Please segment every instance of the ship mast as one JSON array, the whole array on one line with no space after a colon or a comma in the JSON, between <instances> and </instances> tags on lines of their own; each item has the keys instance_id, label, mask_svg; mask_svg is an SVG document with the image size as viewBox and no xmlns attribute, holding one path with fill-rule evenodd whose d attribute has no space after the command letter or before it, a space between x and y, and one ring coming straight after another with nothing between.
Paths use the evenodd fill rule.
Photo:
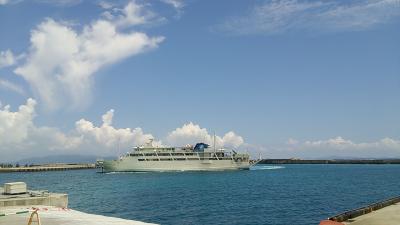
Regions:
<instances>
[{"instance_id":1,"label":"ship mast","mask_svg":"<svg viewBox=\"0 0 400 225\"><path fill-rule=\"evenodd\" d=\"M117 148L117 154L120 155L121 154L120 149L120 137L118 137Z\"/></svg>"},{"instance_id":2,"label":"ship mast","mask_svg":"<svg viewBox=\"0 0 400 225\"><path fill-rule=\"evenodd\" d=\"M213 144L214 152L216 152L215 138L215 131L214 133L213 140Z\"/></svg>"}]
</instances>

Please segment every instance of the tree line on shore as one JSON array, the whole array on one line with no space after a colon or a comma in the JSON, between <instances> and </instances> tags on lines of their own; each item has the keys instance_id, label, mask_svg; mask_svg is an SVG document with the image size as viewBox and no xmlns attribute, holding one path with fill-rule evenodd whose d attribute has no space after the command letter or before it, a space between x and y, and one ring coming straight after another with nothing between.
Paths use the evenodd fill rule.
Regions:
<instances>
[{"instance_id":1,"label":"tree line on shore","mask_svg":"<svg viewBox=\"0 0 400 225\"><path fill-rule=\"evenodd\" d=\"M18 163L13 164L11 163L0 163L0 168L12 168L16 167L14 168L25 167L32 167L36 165L33 164L29 164L21 165Z\"/></svg>"}]
</instances>

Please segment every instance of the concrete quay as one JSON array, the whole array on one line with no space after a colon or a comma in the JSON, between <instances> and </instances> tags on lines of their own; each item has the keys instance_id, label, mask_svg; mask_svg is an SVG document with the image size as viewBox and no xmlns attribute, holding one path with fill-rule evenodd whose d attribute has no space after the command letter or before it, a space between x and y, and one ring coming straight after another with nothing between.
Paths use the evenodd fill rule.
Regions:
<instances>
[{"instance_id":1,"label":"concrete quay","mask_svg":"<svg viewBox=\"0 0 400 225\"><path fill-rule=\"evenodd\" d=\"M152 224L143 222L118 218L99 215L90 214L67 208L68 204L68 195L61 193L50 193L47 191L38 191L24 190L24 192L16 194L9 194L5 188L0 188L0 225L26 225L35 211L37 213L40 220L40 225L147 225ZM16 183L7 183L16 185L23 182L18 182ZM34 222L33 224L38 224Z\"/></svg>"},{"instance_id":2,"label":"concrete quay","mask_svg":"<svg viewBox=\"0 0 400 225\"><path fill-rule=\"evenodd\" d=\"M347 221L343 222L344 225L376 225L380 224L385 225L396 225L400 224L400 203L396 203L396 204L386 207L376 211L372 211L372 212L355 218Z\"/></svg>"},{"instance_id":3,"label":"concrete quay","mask_svg":"<svg viewBox=\"0 0 400 225\"><path fill-rule=\"evenodd\" d=\"M7 195L3 193L4 189L0 187L0 208L5 207L27 206L34 205L43 205L59 207L66 208L68 205L68 195L61 193L50 193L47 191L29 191L26 193L21 194Z\"/></svg>"},{"instance_id":4,"label":"concrete quay","mask_svg":"<svg viewBox=\"0 0 400 225\"><path fill-rule=\"evenodd\" d=\"M348 211L332 217L327 220L321 221L320 225L382 225L400 225L400 196L393 198L375 203L364 207Z\"/></svg>"},{"instance_id":5,"label":"concrete quay","mask_svg":"<svg viewBox=\"0 0 400 225\"><path fill-rule=\"evenodd\" d=\"M4 209L0 208L0 215L2 211L9 216L0 216L0 225L27 225L30 216L36 209L40 219L41 225L150 225L153 223L146 223L144 222L104 216L100 215L90 214L70 209L54 207L44 206L37 206L28 208L24 207L13 207ZM12 212L24 212L17 214Z\"/></svg>"},{"instance_id":6,"label":"concrete quay","mask_svg":"<svg viewBox=\"0 0 400 225\"><path fill-rule=\"evenodd\" d=\"M48 164L46 165L38 165L27 167L18 167L4 168L0 168L0 173L17 172L31 172L52 171L72 170L85 169L95 169L97 165L93 164Z\"/></svg>"}]
</instances>

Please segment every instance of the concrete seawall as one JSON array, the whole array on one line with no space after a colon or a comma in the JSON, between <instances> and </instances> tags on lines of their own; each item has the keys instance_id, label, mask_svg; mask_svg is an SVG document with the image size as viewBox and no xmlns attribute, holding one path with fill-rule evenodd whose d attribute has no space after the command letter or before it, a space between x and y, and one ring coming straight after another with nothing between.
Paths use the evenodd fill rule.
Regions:
<instances>
[{"instance_id":1,"label":"concrete seawall","mask_svg":"<svg viewBox=\"0 0 400 225\"><path fill-rule=\"evenodd\" d=\"M118 218L86 213L67 208L68 204L68 195L61 193L50 193L46 191L38 191L26 190L13 194L6 188L6 185L11 185L8 182L2 189L0 186L0 225L12 225L27 224L27 221L35 215L40 219L42 225L122 225L147 225L152 224L139 221Z\"/></svg>"},{"instance_id":2,"label":"concrete seawall","mask_svg":"<svg viewBox=\"0 0 400 225\"><path fill-rule=\"evenodd\" d=\"M257 164L400 164L400 159L381 159L361 160L343 160L339 159L335 160L314 160L294 159L263 159Z\"/></svg>"},{"instance_id":3,"label":"concrete seawall","mask_svg":"<svg viewBox=\"0 0 400 225\"><path fill-rule=\"evenodd\" d=\"M156 224L138 221L106 216L91 214L82 212L67 208L63 208L44 206L36 206L32 207L10 207L3 209L0 206L0 225L26 225L31 215L36 209L42 225L154 225ZM2 213L7 216L1 216L1 212ZM14 212L22 212L17 214ZM38 223L31 223L36 225Z\"/></svg>"},{"instance_id":4,"label":"concrete seawall","mask_svg":"<svg viewBox=\"0 0 400 225\"><path fill-rule=\"evenodd\" d=\"M380 224L385 225L398 225L400 220L400 196L396 197L371 204L363 207L351 210L329 218L327 220L321 221L320 225L376 225Z\"/></svg>"},{"instance_id":5,"label":"concrete seawall","mask_svg":"<svg viewBox=\"0 0 400 225\"><path fill-rule=\"evenodd\" d=\"M393 197L395 198L388 199L380 202L374 203L370 205L356 209L348 211L332 217L328 219L330 220L338 222L342 222L347 221L354 218L379 210L388 206L393 205L400 202L400 197Z\"/></svg>"},{"instance_id":6,"label":"concrete seawall","mask_svg":"<svg viewBox=\"0 0 400 225\"><path fill-rule=\"evenodd\" d=\"M68 203L68 195L66 194L51 193L49 196L37 197L22 197L6 199L0 199L0 207L11 207L15 206L34 205L42 205L59 207L63 208L67 207Z\"/></svg>"},{"instance_id":7,"label":"concrete seawall","mask_svg":"<svg viewBox=\"0 0 400 225\"><path fill-rule=\"evenodd\" d=\"M4 190L3 188L0 188L0 207L9 207L22 206L39 205L43 205L59 207L66 208L68 205L68 195L61 193L50 193L46 191L29 191L26 193L21 194L9 195L3 194Z\"/></svg>"},{"instance_id":8,"label":"concrete seawall","mask_svg":"<svg viewBox=\"0 0 400 225\"><path fill-rule=\"evenodd\" d=\"M46 165L41 165L26 167L18 167L4 168L0 168L0 173L19 172L30 172L51 171L57 171L68 170L89 169L94 169L96 168L95 164L50 164Z\"/></svg>"}]
</instances>

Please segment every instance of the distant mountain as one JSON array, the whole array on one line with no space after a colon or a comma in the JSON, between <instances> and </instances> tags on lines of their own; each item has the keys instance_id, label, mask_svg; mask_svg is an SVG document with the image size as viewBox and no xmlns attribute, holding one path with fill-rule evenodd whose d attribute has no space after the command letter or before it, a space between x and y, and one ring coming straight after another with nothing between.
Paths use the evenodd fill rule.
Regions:
<instances>
[{"instance_id":1,"label":"distant mountain","mask_svg":"<svg viewBox=\"0 0 400 225\"><path fill-rule=\"evenodd\" d=\"M15 163L19 163L20 165L29 164L38 164L57 163L95 163L97 159L108 159L117 158L115 157L109 157L111 156L106 157L102 157L91 155L49 155L51 156L37 157L28 158L20 160L19 160Z\"/></svg>"}]
</instances>

